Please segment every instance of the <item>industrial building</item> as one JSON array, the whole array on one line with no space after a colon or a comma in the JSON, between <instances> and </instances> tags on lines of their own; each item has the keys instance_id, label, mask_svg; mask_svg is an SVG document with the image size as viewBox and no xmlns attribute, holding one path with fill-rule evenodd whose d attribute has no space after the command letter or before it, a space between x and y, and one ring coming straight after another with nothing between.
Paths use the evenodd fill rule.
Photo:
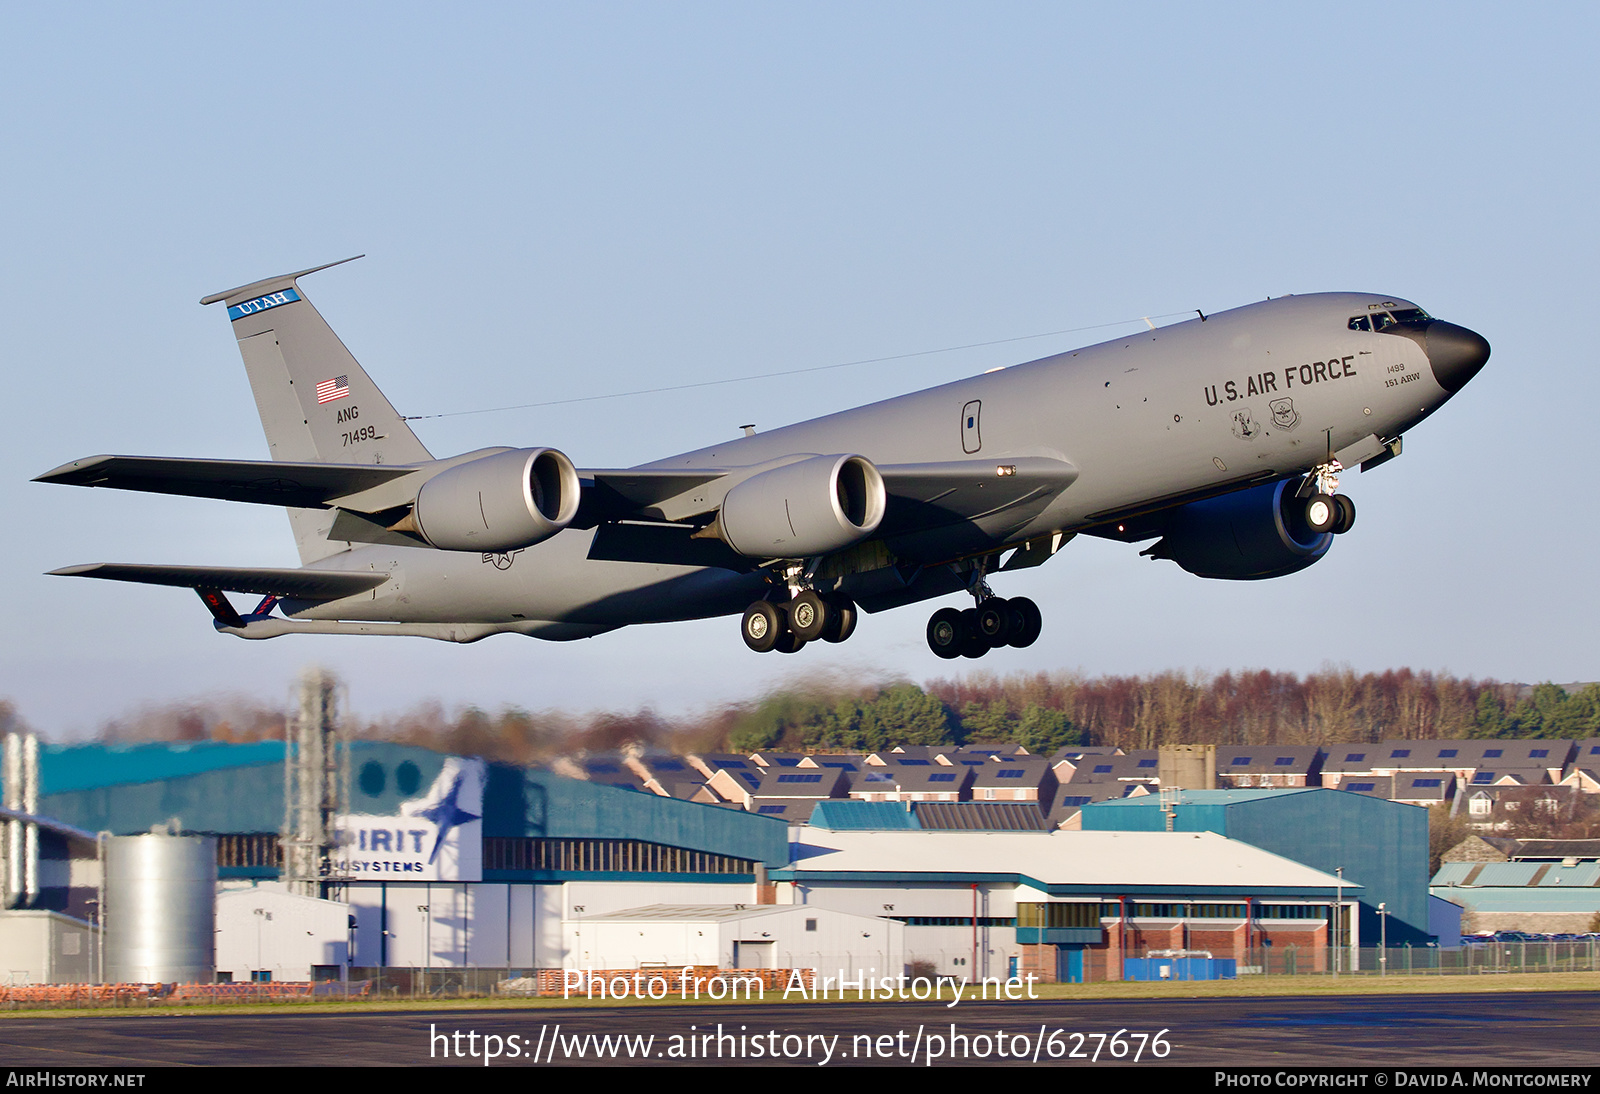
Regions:
<instances>
[{"instance_id":1,"label":"industrial building","mask_svg":"<svg viewBox=\"0 0 1600 1094\"><path fill-rule=\"evenodd\" d=\"M1415 806L1321 787L1247 790L1187 790L1091 803L1079 813L1084 831L1212 832L1306 865L1360 886L1358 934L1372 945L1382 932L1391 945L1424 945L1433 933L1429 927L1428 874L1429 852L1427 810ZM1379 924L1380 904L1388 923Z\"/></svg>"},{"instance_id":2,"label":"industrial building","mask_svg":"<svg viewBox=\"0 0 1600 1094\"><path fill-rule=\"evenodd\" d=\"M1040 804L1014 788L977 801L812 799L808 825L650 788L649 781L581 778L397 744L339 739L328 687L308 685L287 742L15 745L17 781L31 788L8 815L7 898L0 931L35 931L17 915L58 916L49 945L64 951L77 931L82 959L15 967L11 978L306 980L362 978L379 969L488 969L519 977L536 969L641 968L683 963L755 968L805 967L1052 981L1141 976L1145 957L1214 963L1240 972L1309 972L1335 967L1386 930L1391 944L1427 937L1426 811L1364 796L1314 788L1150 793L1082 805L1074 831L1051 828ZM805 789L839 777L835 763L758 763L756 785ZM1024 772L1028 788L1053 778L1045 764L977 757L939 766L974 782L973 766ZM135 912L125 883L143 870L164 900ZM822 776L816 783L778 780L781 772ZM104 922L105 954L94 944Z\"/></svg>"},{"instance_id":3,"label":"industrial building","mask_svg":"<svg viewBox=\"0 0 1600 1094\"><path fill-rule=\"evenodd\" d=\"M1462 907L1468 913L1471 929L1478 931L1510 930L1554 934L1590 933L1600 917L1600 839L1525 839L1471 836L1444 854L1440 867L1431 880L1431 893Z\"/></svg>"},{"instance_id":4,"label":"industrial building","mask_svg":"<svg viewBox=\"0 0 1600 1094\"><path fill-rule=\"evenodd\" d=\"M1331 960L1329 923L1344 923L1348 948L1361 944L1353 913L1363 895L1360 885L1212 832L911 830L897 820L904 807L878 805L886 821L880 830L868 830L858 817L847 831L828 831L815 824L804 830L789 866L773 872L779 902L892 918L906 924L906 956L940 974L984 978L1034 975L1039 982L1122 979L1124 959L1155 951L1229 959L1244 969L1303 972L1327 969Z\"/></svg>"}]
</instances>

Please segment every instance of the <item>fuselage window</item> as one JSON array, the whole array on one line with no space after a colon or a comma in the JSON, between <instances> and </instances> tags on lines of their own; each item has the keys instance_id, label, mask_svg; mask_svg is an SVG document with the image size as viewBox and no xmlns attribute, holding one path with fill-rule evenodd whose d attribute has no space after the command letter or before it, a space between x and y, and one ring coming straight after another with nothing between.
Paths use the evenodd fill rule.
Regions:
<instances>
[{"instance_id":1,"label":"fuselage window","mask_svg":"<svg viewBox=\"0 0 1600 1094\"><path fill-rule=\"evenodd\" d=\"M1396 322L1416 322L1429 320L1433 318L1420 308L1411 308L1409 309L1398 309L1393 312L1393 317Z\"/></svg>"},{"instance_id":2,"label":"fuselage window","mask_svg":"<svg viewBox=\"0 0 1600 1094\"><path fill-rule=\"evenodd\" d=\"M1371 331L1371 324L1367 316L1357 316L1350 318L1348 325L1348 329L1355 331Z\"/></svg>"}]
</instances>

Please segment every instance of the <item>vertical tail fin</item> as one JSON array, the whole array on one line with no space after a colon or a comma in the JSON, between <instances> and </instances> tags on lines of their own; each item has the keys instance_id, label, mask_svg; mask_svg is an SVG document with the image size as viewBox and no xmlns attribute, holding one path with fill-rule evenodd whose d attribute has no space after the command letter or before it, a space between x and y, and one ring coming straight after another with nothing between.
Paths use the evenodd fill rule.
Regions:
<instances>
[{"instance_id":1,"label":"vertical tail fin","mask_svg":"<svg viewBox=\"0 0 1600 1094\"><path fill-rule=\"evenodd\" d=\"M340 263L331 264L267 279L205 297L202 306L225 301L273 459L294 461L383 464L425 462L433 458L299 288L297 278ZM304 564L346 549L348 545L326 539L334 517L331 511L291 509L289 515Z\"/></svg>"}]
</instances>

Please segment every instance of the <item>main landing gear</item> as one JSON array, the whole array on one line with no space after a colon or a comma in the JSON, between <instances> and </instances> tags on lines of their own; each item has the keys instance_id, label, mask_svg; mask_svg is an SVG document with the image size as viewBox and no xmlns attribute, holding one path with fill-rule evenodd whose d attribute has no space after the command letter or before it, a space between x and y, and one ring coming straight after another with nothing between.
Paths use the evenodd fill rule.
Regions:
<instances>
[{"instance_id":1,"label":"main landing gear","mask_svg":"<svg viewBox=\"0 0 1600 1094\"><path fill-rule=\"evenodd\" d=\"M807 589L785 603L779 604L764 600L756 601L747 608L742 619L741 632L745 644L755 652L776 651L786 653L796 652L808 642L818 640L836 643L846 641L855 629L858 613L856 606L847 598L820 594Z\"/></svg>"},{"instance_id":2,"label":"main landing gear","mask_svg":"<svg viewBox=\"0 0 1600 1094\"><path fill-rule=\"evenodd\" d=\"M926 633L929 648L939 657L949 659L960 657L976 658L984 656L989 650L1007 646L1021 648L1034 644L1042 630L1042 614L1034 601L1024 597L1006 599L995 596L980 578L972 591L976 606L965 610L945 608L935 612L929 621Z\"/></svg>"},{"instance_id":3,"label":"main landing gear","mask_svg":"<svg viewBox=\"0 0 1600 1094\"><path fill-rule=\"evenodd\" d=\"M1337 474L1344 467L1336 460L1331 459L1317 466L1303 482L1297 495L1303 502L1302 514L1308 529L1318 536L1325 533L1342 534L1353 528L1356 514L1354 503L1346 496L1335 493L1339 485Z\"/></svg>"}]
</instances>

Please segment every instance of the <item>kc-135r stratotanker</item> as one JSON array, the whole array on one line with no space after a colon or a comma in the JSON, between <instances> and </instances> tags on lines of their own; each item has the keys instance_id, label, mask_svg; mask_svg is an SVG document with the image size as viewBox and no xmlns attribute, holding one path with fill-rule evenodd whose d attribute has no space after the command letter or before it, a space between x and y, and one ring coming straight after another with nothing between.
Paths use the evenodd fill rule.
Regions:
<instances>
[{"instance_id":1,"label":"kc-135r stratotanker","mask_svg":"<svg viewBox=\"0 0 1600 1094\"><path fill-rule=\"evenodd\" d=\"M1040 612L1030 599L994 596L991 578L1044 563L1077 533L1152 544L1141 552L1207 578L1254 579L1288 574L1315 563L1354 521L1354 505L1338 489L1338 472L1358 463L1366 471L1400 454L1402 433L1441 406L1482 368L1491 352L1485 339L1401 299L1354 292L1288 296L1181 322L786 427L746 435L635 468L584 470L555 448L489 448L435 460L310 303L297 283L310 269L205 297L201 304L226 304L273 458L267 462L103 455L70 462L36 480L287 506L303 566L297 569L127 564L74 565L52 573L195 588L221 632L251 639L298 633L396 634L469 642L507 631L558 641L589 637L627 625L742 614L742 638L752 650L793 652L809 641L848 639L861 609L875 612L966 590L975 606L934 612L926 636L936 655L977 657L1001 645L1027 646L1040 634ZM255 610L241 615L226 592L264 595Z\"/></svg>"}]
</instances>

